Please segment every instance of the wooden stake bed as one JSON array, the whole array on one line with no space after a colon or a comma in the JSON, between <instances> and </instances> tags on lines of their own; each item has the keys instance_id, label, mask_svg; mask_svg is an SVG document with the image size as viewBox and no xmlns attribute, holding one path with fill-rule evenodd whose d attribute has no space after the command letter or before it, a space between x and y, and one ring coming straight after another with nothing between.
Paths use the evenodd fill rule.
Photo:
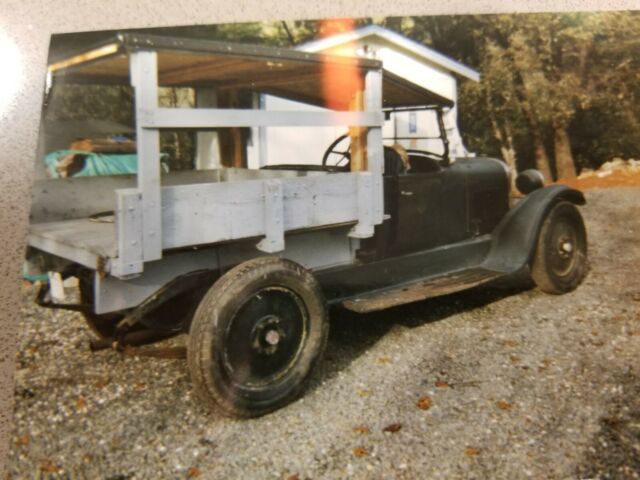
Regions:
<instances>
[{"instance_id":1,"label":"wooden stake bed","mask_svg":"<svg viewBox=\"0 0 640 480\"><path fill-rule=\"evenodd\" d=\"M255 247L266 254L285 251L285 232L355 223L348 236L366 239L383 220L382 172L383 168L382 126L384 121L383 106L401 106L442 102L431 93L393 75L383 78L381 62L369 59L333 57L290 50L206 41L127 34L52 64L49 69L54 82L131 83L135 91L138 170L135 184L114 190L110 204L115 213L115 224L100 224L76 217L58 224L47 222L31 226L30 245L92 268L107 265L108 273L120 279L142 274L145 264L163 259L163 251L258 237L264 237ZM341 126L352 131L354 148L351 172L295 176L285 171L255 171L247 180L202 182L161 186L159 129L181 129L200 130L260 126ZM209 85L220 91L243 88L322 106L329 104L336 110L314 111L270 111L239 108L159 108L158 89L160 85L183 86ZM342 81L349 74L355 79L347 89Z\"/></svg>"}]
</instances>

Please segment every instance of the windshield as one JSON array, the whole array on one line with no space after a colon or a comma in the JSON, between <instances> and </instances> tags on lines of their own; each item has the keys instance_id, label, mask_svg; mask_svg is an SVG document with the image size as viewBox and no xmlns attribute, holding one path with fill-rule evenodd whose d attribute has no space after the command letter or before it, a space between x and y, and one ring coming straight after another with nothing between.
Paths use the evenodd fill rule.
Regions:
<instances>
[{"instance_id":1,"label":"windshield","mask_svg":"<svg viewBox=\"0 0 640 480\"><path fill-rule=\"evenodd\" d=\"M386 120L383 130L383 137L385 145L399 144L408 151L417 151L424 152L432 156L447 161L449 152L447 136L444 124L442 107L434 106L422 106L418 107L389 109L385 110Z\"/></svg>"}]
</instances>

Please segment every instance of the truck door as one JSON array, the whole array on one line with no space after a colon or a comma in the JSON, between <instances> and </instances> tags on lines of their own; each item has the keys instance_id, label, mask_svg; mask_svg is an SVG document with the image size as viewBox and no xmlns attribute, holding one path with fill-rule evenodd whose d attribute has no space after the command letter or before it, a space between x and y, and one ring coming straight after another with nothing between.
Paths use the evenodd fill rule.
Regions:
<instances>
[{"instance_id":1,"label":"truck door","mask_svg":"<svg viewBox=\"0 0 640 480\"><path fill-rule=\"evenodd\" d=\"M442 187L442 171L434 172L399 175L393 180L397 182L396 195L396 204L392 214L392 225L393 229L391 250L396 254L408 253L435 247L440 244L442 199L441 191Z\"/></svg>"}]
</instances>

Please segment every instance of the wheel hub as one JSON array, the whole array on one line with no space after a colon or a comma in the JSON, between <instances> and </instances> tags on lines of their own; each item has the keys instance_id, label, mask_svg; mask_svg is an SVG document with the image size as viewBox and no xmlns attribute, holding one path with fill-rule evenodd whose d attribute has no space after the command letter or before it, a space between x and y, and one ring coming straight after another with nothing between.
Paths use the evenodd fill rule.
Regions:
<instances>
[{"instance_id":1,"label":"wheel hub","mask_svg":"<svg viewBox=\"0 0 640 480\"><path fill-rule=\"evenodd\" d=\"M555 228L553 241L552 245L556 246L551 251L549 267L556 275L565 275L571 271L577 260L576 256L577 248L577 239L575 233L566 222L559 222Z\"/></svg>"},{"instance_id":2,"label":"wheel hub","mask_svg":"<svg viewBox=\"0 0 640 480\"><path fill-rule=\"evenodd\" d=\"M255 325L252 332L252 346L255 351L265 354L272 354L276 352L281 341L285 338L285 334L281 325L282 321L277 315L266 315L258 320Z\"/></svg>"},{"instance_id":3,"label":"wheel hub","mask_svg":"<svg viewBox=\"0 0 640 480\"><path fill-rule=\"evenodd\" d=\"M280 333L276 330L269 330L265 336L265 341L270 345L274 346L278 344L280 340Z\"/></svg>"},{"instance_id":4,"label":"wheel hub","mask_svg":"<svg viewBox=\"0 0 640 480\"><path fill-rule=\"evenodd\" d=\"M574 247L572 239L566 236L564 236L558 239L558 253L561 257L565 259L569 259L572 255L574 250Z\"/></svg>"}]
</instances>

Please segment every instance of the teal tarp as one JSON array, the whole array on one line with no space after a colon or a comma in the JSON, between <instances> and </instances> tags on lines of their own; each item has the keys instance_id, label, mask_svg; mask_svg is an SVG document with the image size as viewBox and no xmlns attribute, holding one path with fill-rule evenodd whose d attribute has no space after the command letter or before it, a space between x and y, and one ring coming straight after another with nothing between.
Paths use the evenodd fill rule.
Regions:
<instances>
[{"instance_id":1,"label":"teal tarp","mask_svg":"<svg viewBox=\"0 0 640 480\"><path fill-rule=\"evenodd\" d=\"M76 154L84 156L84 167L79 171L73 174L74 177L83 176L97 176L127 174L132 174L137 172L137 154L106 154L75 150L57 150L46 155L44 161L51 176L58 179L60 176L56 168L60 159L63 157Z\"/></svg>"}]
</instances>

